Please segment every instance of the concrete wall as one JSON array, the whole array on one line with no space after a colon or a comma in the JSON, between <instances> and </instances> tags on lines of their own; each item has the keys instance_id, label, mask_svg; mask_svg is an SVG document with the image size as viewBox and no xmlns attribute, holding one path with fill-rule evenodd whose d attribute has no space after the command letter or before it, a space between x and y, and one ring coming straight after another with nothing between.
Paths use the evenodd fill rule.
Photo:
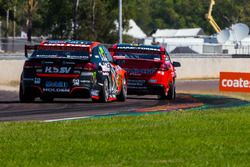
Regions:
<instances>
[{"instance_id":1,"label":"concrete wall","mask_svg":"<svg viewBox=\"0 0 250 167\"><path fill-rule=\"evenodd\" d=\"M1 85L12 84L17 84L17 82L19 82L20 77L22 70L24 62L24 60L0 60L0 83Z\"/></svg>"},{"instance_id":2,"label":"concrete wall","mask_svg":"<svg viewBox=\"0 0 250 167\"><path fill-rule=\"evenodd\" d=\"M182 57L174 56L173 58L172 56L172 61L177 61L181 63L181 67L176 69L178 79L192 79L215 78L219 78L219 73L222 72L246 72L250 73L250 58L233 58L230 56L220 56L222 57L217 56L213 57L209 56L201 57Z\"/></svg>"},{"instance_id":3,"label":"concrete wall","mask_svg":"<svg viewBox=\"0 0 250 167\"><path fill-rule=\"evenodd\" d=\"M176 68L177 74L178 79L194 79L215 78L219 78L219 74L221 71L226 72L250 72L250 58L233 58L230 56L213 56L215 57L207 56L203 56L205 57L199 56L173 56L171 61L179 61L183 65L179 68ZM13 84L17 84L19 81L23 66L24 60L0 60L0 85Z\"/></svg>"}]
</instances>

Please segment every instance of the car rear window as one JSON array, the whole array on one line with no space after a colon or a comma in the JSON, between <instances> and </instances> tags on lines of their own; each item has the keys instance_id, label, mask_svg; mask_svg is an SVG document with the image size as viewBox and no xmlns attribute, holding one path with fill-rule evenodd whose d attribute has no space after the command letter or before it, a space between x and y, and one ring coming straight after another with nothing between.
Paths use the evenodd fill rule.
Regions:
<instances>
[{"instance_id":1,"label":"car rear window","mask_svg":"<svg viewBox=\"0 0 250 167\"><path fill-rule=\"evenodd\" d=\"M86 51L69 51L61 50L63 51L51 50L35 50L31 56L33 58L54 58L58 57L59 58L66 58L81 59L88 60L89 58L89 53Z\"/></svg>"},{"instance_id":2,"label":"car rear window","mask_svg":"<svg viewBox=\"0 0 250 167\"><path fill-rule=\"evenodd\" d=\"M118 58L133 59L140 59L155 60L161 60L161 55L156 53L155 54L153 53L138 53L122 52L116 52L115 55L116 56L120 57Z\"/></svg>"}]
</instances>

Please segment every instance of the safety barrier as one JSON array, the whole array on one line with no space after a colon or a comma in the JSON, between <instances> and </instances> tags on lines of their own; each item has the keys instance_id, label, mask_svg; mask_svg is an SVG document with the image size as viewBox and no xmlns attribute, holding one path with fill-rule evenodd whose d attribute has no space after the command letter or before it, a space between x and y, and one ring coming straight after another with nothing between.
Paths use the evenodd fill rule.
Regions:
<instances>
[{"instance_id":1,"label":"safety barrier","mask_svg":"<svg viewBox=\"0 0 250 167\"><path fill-rule=\"evenodd\" d=\"M215 56L203 55L190 55L186 56L182 55L172 55L172 61L177 61L181 63L181 67L176 69L178 79L200 79L219 78L220 72L250 72L250 58L232 58L232 56L219 55ZM24 60L5 59L0 61L0 78L1 76L0 84L15 84L19 81L23 66Z\"/></svg>"}]
</instances>

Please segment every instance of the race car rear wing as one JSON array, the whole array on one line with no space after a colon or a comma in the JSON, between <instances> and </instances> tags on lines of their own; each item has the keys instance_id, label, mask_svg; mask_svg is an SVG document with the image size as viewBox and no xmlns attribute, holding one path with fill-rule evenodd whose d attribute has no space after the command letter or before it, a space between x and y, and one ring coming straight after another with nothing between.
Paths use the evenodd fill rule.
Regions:
<instances>
[{"instance_id":1,"label":"race car rear wing","mask_svg":"<svg viewBox=\"0 0 250 167\"><path fill-rule=\"evenodd\" d=\"M85 51L89 52L89 48L88 47L74 46L75 45L69 46L58 46L42 45L25 45L25 57L29 58L28 52L29 54L29 51L41 50L52 51L79 51L77 52Z\"/></svg>"},{"instance_id":2,"label":"race car rear wing","mask_svg":"<svg viewBox=\"0 0 250 167\"><path fill-rule=\"evenodd\" d=\"M135 49L118 49L111 48L107 49L110 50L108 51L114 54L116 52L131 53L138 53L153 54L166 54L166 52L164 51L157 51L149 50Z\"/></svg>"}]
</instances>

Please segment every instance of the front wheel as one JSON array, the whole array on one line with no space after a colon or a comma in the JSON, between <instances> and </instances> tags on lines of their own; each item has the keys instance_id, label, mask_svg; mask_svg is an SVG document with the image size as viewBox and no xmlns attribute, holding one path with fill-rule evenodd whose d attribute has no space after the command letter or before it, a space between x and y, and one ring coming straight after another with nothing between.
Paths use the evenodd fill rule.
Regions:
<instances>
[{"instance_id":1,"label":"front wheel","mask_svg":"<svg viewBox=\"0 0 250 167\"><path fill-rule=\"evenodd\" d=\"M109 91L109 87L108 80L109 79L105 78L103 84L100 94L100 102L106 103L107 101L108 103Z\"/></svg>"},{"instance_id":2,"label":"front wheel","mask_svg":"<svg viewBox=\"0 0 250 167\"><path fill-rule=\"evenodd\" d=\"M124 77L122 84L120 94L118 95L117 96L118 101L125 101L127 97L127 83L125 78Z\"/></svg>"}]
</instances>

